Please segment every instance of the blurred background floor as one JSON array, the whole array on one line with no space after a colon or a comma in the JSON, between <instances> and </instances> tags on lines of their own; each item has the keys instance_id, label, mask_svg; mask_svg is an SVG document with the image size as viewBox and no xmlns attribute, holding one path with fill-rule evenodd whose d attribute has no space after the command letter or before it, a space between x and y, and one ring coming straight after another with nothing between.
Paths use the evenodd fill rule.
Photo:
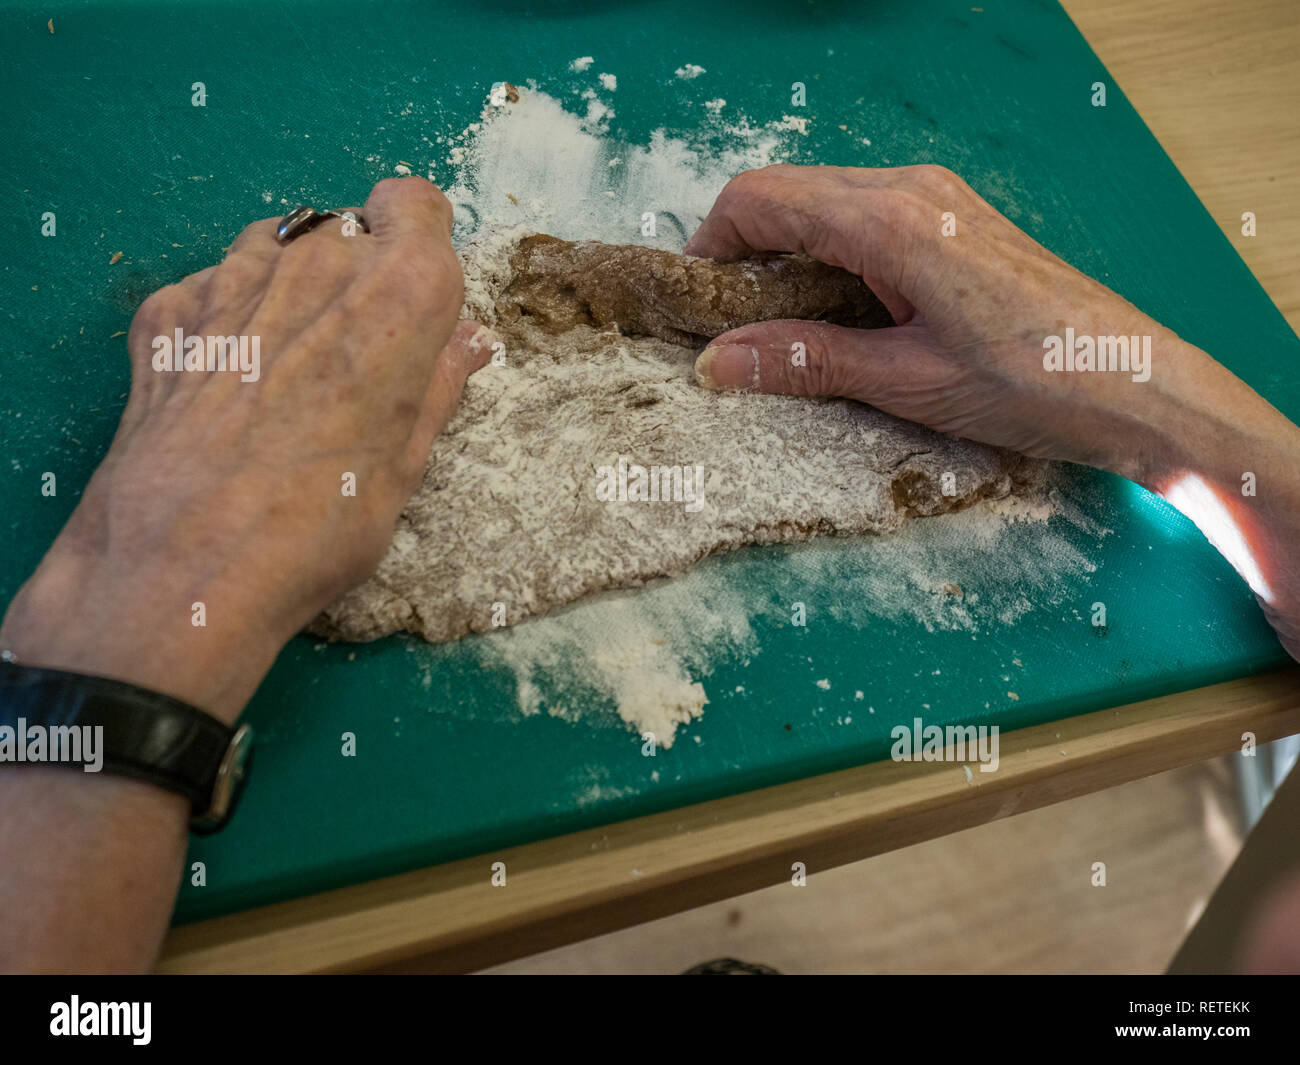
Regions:
<instances>
[{"instance_id":1,"label":"blurred background floor","mask_svg":"<svg viewBox=\"0 0 1300 1065\"><path fill-rule=\"evenodd\" d=\"M1233 756L1162 774L832 870L810 870L806 887L778 886L490 969L490 973L673 974L710 959L727 956L769 965L785 973L1152 973L1163 971L1240 846L1237 791L1232 772ZM1106 886L1093 886L1095 862L1105 863Z\"/></svg>"}]
</instances>

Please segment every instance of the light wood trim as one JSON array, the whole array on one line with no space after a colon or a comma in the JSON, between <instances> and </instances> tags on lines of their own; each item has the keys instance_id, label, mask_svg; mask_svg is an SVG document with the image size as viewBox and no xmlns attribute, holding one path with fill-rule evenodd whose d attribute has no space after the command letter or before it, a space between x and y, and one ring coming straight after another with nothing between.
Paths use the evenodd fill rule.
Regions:
<instances>
[{"instance_id":1,"label":"light wood trim","mask_svg":"<svg viewBox=\"0 0 1300 1065\"><path fill-rule=\"evenodd\" d=\"M1062 0L1064 8L1230 241L1296 331L1300 333L1300 124L1295 117L1300 107L1300 5L1293 0L1248 0L1225 4L1216 0ZM1258 218L1257 236L1241 235L1241 214L1250 209Z\"/></svg>"},{"instance_id":2,"label":"light wood trim","mask_svg":"<svg viewBox=\"0 0 1300 1065\"><path fill-rule=\"evenodd\" d=\"M322 972L354 970L473 970L788 880L792 862L803 861L813 877L818 871L1239 749L1244 731L1252 731L1261 743L1300 731L1300 667L1003 734L999 770L967 776L958 764L880 762L501 851L179 928L169 935L160 969L171 972ZM491 887L490 865L506 862L508 886Z\"/></svg>"}]
</instances>

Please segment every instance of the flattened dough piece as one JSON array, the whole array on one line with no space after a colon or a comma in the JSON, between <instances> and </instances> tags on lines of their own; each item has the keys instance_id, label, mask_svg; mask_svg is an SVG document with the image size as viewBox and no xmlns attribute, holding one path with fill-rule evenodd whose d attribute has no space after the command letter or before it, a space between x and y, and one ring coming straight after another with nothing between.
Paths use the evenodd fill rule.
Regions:
<instances>
[{"instance_id":1,"label":"flattened dough piece","mask_svg":"<svg viewBox=\"0 0 1300 1065\"><path fill-rule=\"evenodd\" d=\"M753 320L812 310L803 280L784 286L782 278L809 276L772 263L722 266L660 252L629 254L597 245L572 245L564 252L575 273L557 266L555 245L538 240L504 249L487 243L466 249L467 313L497 326L507 341L505 364L486 366L470 379L455 418L433 446L422 484L399 520L392 543L375 576L334 603L313 622L312 631L334 639L367 640L403 630L437 642L493 628L494 603L503 603L511 624L606 588L631 586L682 571L705 555L749 544L801 540L818 534L893 533L910 516L939 514L985 498L998 498L1041 475L1043 466L1014 454L935 433L855 402L705 391L693 381L693 351L655 336L626 336L611 325L691 339ZM681 502L605 502L597 498L601 467L617 467L620 457L630 466L704 467L702 505L693 513ZM581 263L620 263L619 284L596 284ZM819 304L823 316L840 301L835 279ZM750 272L763 277L757 303ZM943 474L952 473L951 493L943 492ZM691 281L684 294L675 287L681 277ZM643 293L642 305L623 297Z\"/></svg>"}]
</instances>

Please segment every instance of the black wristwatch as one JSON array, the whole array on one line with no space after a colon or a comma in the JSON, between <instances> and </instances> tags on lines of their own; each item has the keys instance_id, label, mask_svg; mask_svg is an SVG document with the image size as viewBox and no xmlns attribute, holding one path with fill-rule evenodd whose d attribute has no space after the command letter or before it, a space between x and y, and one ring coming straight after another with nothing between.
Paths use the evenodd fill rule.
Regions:
<instances>
[{"instance_id":1,"label":"black wristwatch","mask_svg":"<svg viewBox=\"0 0 1300 1065\"><path fill-rule=\"evenodd\" d=\"M251 767L252 731L246 724L232 729L210 715L177 699L116 680L0 661L0 768L7 764L64 765L81 771L94 764L104 771L145 781L185 796L192 806L191 831L206 835L225 827L236 806Z\"/></svg>"}]
</instances>

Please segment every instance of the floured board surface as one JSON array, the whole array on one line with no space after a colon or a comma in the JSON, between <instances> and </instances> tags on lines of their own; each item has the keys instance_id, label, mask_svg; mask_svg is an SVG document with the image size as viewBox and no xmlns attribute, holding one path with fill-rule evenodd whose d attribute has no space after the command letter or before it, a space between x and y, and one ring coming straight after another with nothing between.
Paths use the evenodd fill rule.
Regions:
<instances>
[{"instance_id":1,"label":"floured board surface","mask_svg":"<svg viewBox=\"0 0 1300 1065\"><path fill-rule=\"evenodd\" d=\"M15 218L0 275L3 309L0 601L7 602L61 525L109 439L124 400L128 370L119 332L148 291L211 263L246 221L304 202L345 207L400 165L455 189L461 240L510 193L534 230L679 248L721 170L768 159L850 165L947 164L1035 238L1221 359L1294 419L1300 412L1294 368L1300 345L1061 10L1052 3L861 5L756 6L738 23L729 4L579 7L539 18L511 7L392 2L378 19L347 5L302 3L265 11L234 0L216 4L7 4L0 8L0 76L9 115L0 181ZM887 756L891 726L912 721L1026 725L1272 668L1285 660L1242 583L1180 515L1119 479L1077 471L1060 482L1052 511L984 512L924 519L890 539L756 548L706 560L684 579L580 605L517 629L434 647L406 638L332 647L304 637L288 646L247 713L261 740L245 803L228 831L192 845L209 870L206 888L183 888L177 919L197 918ZM596 131L563 156L546 150L558 117L532 124L539 140L505 144L468 180L462 166L498 132L469 133L495 81L510 80ZM676 679L704 686L708 708L652 759L613 708L622 696ZM545 215L571 174L567 195L586 204L592 232L566 231ZM682 173L692 165L705 174L698 198L663 200ZM44 470L59 472L59 496L40 496ZM1096 80L1109 83L1107 107L1089 105ZM658 214L658 236L642 240L643 213ZM340 757L342 733L357 734L357 757ZM57 214L57 237L39 235L45 211ZM791 106L793 83L805 84L807 106ZM1091 625L1095 603L1106 604L1107 625ZM195 82L203 82L207 106L192 106Z\"/></svg>"}]
</instances>

